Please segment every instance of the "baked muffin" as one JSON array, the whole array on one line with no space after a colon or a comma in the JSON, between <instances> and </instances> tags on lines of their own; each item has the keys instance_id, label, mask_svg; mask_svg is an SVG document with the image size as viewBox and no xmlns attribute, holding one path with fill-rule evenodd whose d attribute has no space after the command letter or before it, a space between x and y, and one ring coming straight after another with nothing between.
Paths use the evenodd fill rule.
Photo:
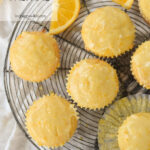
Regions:
<instances>
[{"instance_id":1,"label":"baked muffin","mask_svg":"<svg viewBox=\"0 0 150 150\"><path fill-rule=\"evenodd\" d=\"M132 73L137 81L138 81L140 85L144 86L145 88L150 89L150 41L147 41L145 42L141 45L139 46L135 52L132 57L131 63L131 67Z\"/></svg>"},{"instance_id":2,"label":"baked muffin","mask_svg":"<svg viewBox=\"0 0 150 150\"><path fill-rule=\"evenodd\" d=\"M52 148L58 147L63 145L72 137L75 132L78 123L78 119L76 110L73 105L63 98L54 94L49 95L51 96L44 96L36 101L34 101L33 105L29 108L26 114L26 127L30 136L36 141L39 146L44 146Z\"/></svg>"},{"instance_id":3,"label":"baked muffin","mask_svg":"<svg viewBox=\"0 0 150 150\"><path fill-rule=\"evenodd\" d=\"M149 14L150 10L150 1L148 0L139 0L139 8L142 15L147 22L150 23L150 12Z\"/></svg>"},{"instance_id":4,"label":"baked muffin","mask_svg":"<svg viewBox=\"0 0 150 150\"><path fill-rule=\"evenodd\" d=\"M111 57L118 56L133 48L135 36L135 28L130 18L126 13L119 9L114 7L108 6L100 8L97 9L89 15L87 17L84 22L82 26L82 30L81 32L84 43L87 50L92 52L99 56L107 57Z\"/></svg>"},{"instance_id":5,"label":"baked muffin","mask_svg":"<svg viewBox=\"0 0 150 150\"><path fill-rule=\"evenodd\" d=\"M140 113L134 114L128 117L123 123L119 129L118 134L118 141L120 150L149 150L150 148L150 113L146 113L142 112Z\"/></svg>"},{"instance_id":6,"label":"baked muffin","mask_svg":"<svg viewBox=\"0 0 150 150\"><path fill-rule=\"evenodd\" d=\"M78 106L91 109L98 109L103 108L109 104L113 103L112 102L115 98L116 97L119 90L119 83L116 71L113 67L104 61L94 58L92 59L86 59L81 61L74 65L70 72L68 76L67 89L68 93L72 98L78 105Z\"/></svg>"},{"instance_id":7,"label":"baked muffin","mask_svg":"<svg viewBox=\"0 0 150 150\"><path fill-rule=\"evenodd\" d=\"M47 33L39 32L24 32L20 35L19 35L12 45L10 49L10 61L12 69L15 73L16 75L25 80L39 82L50 77L55 72L59 65L60 61L60 57L58 45L55 39Z\"/></svg>"},{"instance_id":8,"label":"baked muffin","mask_svg":"<svg viewBox=\"0 0 150 150\"><path fill-rule=\"evenodd\" d=\"M106 108L106 109L103 116L100 120L99 122L98 133L98 137L99 149L102 150L118 150L116 149L125 150L132 149L132 146L137 142L133 143L130 143L130 140L122 139L128 137L128 135L131 136L126 132L124 133L120 135L121 132L119 133L120 127L123 126L124 123L123 123L128 117L134 115L132 114L137 114L143 112L145 112L150 113L150 99L148 95L135 95L127 97L126 97L114 102L110 107ZM145 128L145 125L142 125L144 126L140 128L140 123L139 126L137 125L134 126L134 132L136 129L137 134L143 131L141 138L146 135L145 130L147 133L147 129L143 129ZM118 140L120 144L120 140L122 145L118 144ZM139 147L136 147L132 150L134 150ZM134 135L129 138L135 137ZM141 142L143 142L143 139L141 139ZM142 143L146 145L148 143ZM118 136L118 132L119 134L120 136ZM137 149L137 150L141 150L141 149ZM142 149L142 150L146 150L144 149ZM132 117L135 118L137 117ZM126 143L129 142L128 144ZM124 145L123 147L121 146Z\"/></svg>"}]
</instances>

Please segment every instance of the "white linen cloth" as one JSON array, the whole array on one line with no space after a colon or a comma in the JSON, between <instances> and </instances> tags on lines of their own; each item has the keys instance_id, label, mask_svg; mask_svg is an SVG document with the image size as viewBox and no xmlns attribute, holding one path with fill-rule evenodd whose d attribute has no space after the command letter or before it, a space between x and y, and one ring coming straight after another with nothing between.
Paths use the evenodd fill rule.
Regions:
<instances>
[{"instance_id":1,"label":"white linen cloth","mask_svg":"<svg viewBox=\"0 0 150 150\"><path fill-rule=\"evenodd\" d=\"M8 43L9 42L9 38L13 29L14 23L16 22L8 21L0 21L0 150L34 150L36 149L28 140L18 126L13 116L6 98L4 89L3 80L3 71L4 61ZM17 7L13 5L10 5L10 3L4 0L3 1L0 5L6 6L0 10L0 16L5 15L6 18L4 19L10 20L10 18L14 10L15 10L18 8L23 10L24 6L23 7L22 3L18 2Z\"/></svg>"}]
</instances>

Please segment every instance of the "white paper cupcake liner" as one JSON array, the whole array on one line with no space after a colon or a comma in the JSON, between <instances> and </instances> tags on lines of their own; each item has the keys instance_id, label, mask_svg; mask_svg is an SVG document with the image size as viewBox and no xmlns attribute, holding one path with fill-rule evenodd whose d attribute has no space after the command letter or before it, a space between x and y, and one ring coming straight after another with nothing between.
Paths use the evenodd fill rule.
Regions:
<instances>
[{"instance_id":1,"label":"white paper cupcake liner","mask_svg":"<svg viewBox=\"0 0 150 150\"><path fill-rule=\"evenodd\" d=\"M136 113L143 112L150 112L150 96L145 94L139 94L137 95L132 95L121 99L115 102L109 107L106 109L102 118L99 122L98 132L98 136L99 150L119 150L117 135L118 135L118 130L121 125L126 118L131 115Z\"/></svg>"}]
</instances>

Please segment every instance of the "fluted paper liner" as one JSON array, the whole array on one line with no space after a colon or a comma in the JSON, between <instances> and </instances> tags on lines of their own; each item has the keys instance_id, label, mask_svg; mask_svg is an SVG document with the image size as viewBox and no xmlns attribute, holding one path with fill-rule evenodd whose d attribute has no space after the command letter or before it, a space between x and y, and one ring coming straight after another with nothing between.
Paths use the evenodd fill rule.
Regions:
<instances>
[{"instance_id":1,"label":"fluted paper liner","mask_svg":"<svg viewBox=\"0 0 150 150\"><path fill-rule=\"evenodd\" d=\"M118 130L121 125L126 118L131 115L136 113L143 112L150 112L150 98L148 95L142 94L140 95L134 95L123 98L115 102L111 106L107 108L102 118L99 122L98 137L99 149L102 150L119 150L117 135L118 135Z\"/></svg>"}]
</instances>

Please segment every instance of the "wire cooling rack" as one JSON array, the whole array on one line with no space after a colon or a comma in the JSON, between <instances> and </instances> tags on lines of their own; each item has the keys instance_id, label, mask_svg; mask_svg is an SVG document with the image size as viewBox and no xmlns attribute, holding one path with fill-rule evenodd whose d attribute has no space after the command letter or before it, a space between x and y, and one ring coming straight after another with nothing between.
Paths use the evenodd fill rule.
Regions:
<instances>
[{"instance_id":1,"label":"wire cooling rack","mask_svg":"<svg viewBox=\"0 0 150 150\"><path fill-rule=\"evenodd\" d=\"M22 14L40 14L47 13L46 17L42 20L36 19L31 21L20 17L20 20L16 24L12 33L9 44L5 60L4 71L4 82L7 98L13 114L18 124L29 140L40 150L47 150L48 148L43 147L39 147L31 138L28 134L25 125L25 112L33 102L35 100L45 94L49 94L50 90L66 98L72 102L71 98L67 95L65 86L66 80L66 76L69 70L74 63L81 60L85 58L89 58L94 57L105 60L116 68L120 81L120 93L118 94L118 98L126 96L131 94L142 93L150 94L150 91L147 90L138 85L131 74L130 69L130 60L131 56L137 45L149 39L150 35L150 28L140 15L137 1L134 2L132 9L126 10L111 1L107 0L82 0L81 3L81 8L80 13L78 18L66 31L61 34L55 36L55 37L59 44L61 51L61 65L57 72L50 78L42 82L38 83L28 82L21 79L17 77L11 69L9 58L9 49L12 43L16 38L22 31L48 31L49 26L49 22L43 20L50 20L52 4L52 1L47 1L47 4L45 5L40 1L31 1L25 9ZM130 16L136 27L136 35L135 46L132 51L125 54L117 58L113 59L100 58L89 52L84 49L84 45L80 33L82 24L86 16L97 8L107 6L111 6L118 7L124 11ZM76 133L69 142L65 144L62 148L57 149L70 150L98 150L97 133L98 122L102 115L105 110L97 111L90 111L86 109L82 109L76 106L78 110L80 117L80 125Z\"/></svg>"}]
</instances>

